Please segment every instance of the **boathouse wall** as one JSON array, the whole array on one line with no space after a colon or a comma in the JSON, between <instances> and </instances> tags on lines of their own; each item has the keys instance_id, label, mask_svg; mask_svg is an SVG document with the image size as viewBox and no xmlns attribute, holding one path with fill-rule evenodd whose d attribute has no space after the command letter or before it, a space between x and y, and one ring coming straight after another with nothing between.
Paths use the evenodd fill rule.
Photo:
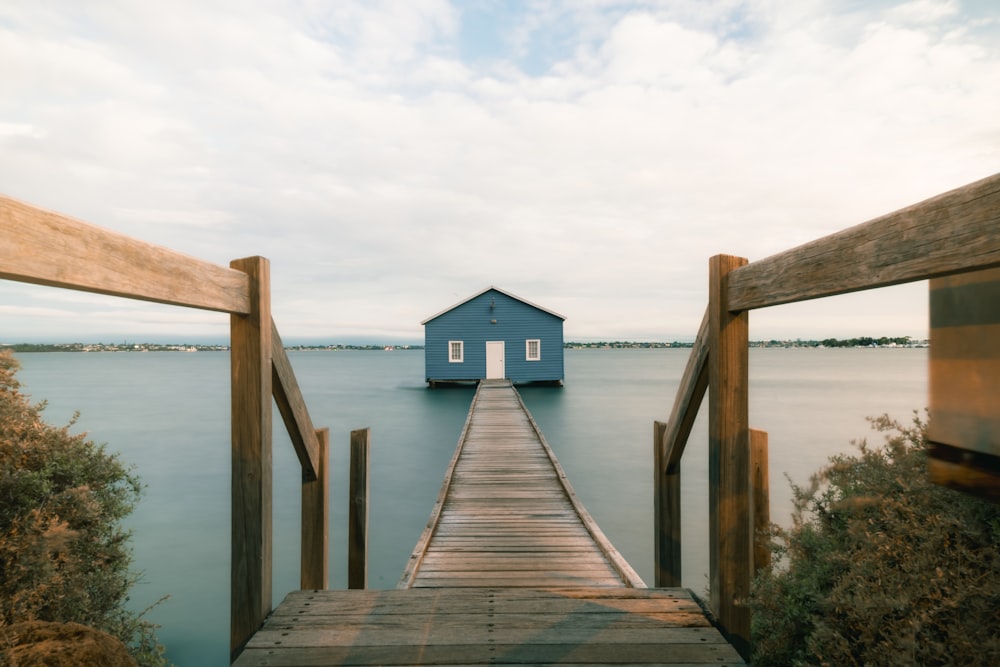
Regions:
<instances>
[{"instance_id":1,"label":"boathouse wall","mask_svg":"<svg viewBox=\"0 0 1000 667\"><path fill-rule=\"evenodd\" d=\"M425 379L429 383L477 381L488 377L487 343L503 343L503 377L517 384L540 382L562 383L564 376L563 323L564 317L497 288L491 287L422 322L425 329ZM460 354L454 356L453 343L460 343Z\"/></svg>"}]
</instances>

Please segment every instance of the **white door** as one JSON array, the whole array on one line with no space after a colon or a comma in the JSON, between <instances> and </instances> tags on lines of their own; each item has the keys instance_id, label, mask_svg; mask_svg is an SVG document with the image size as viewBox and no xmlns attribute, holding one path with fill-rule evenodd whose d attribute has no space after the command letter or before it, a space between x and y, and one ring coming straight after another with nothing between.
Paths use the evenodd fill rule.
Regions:
<instances>
[{"instance_id":1,"label":"white door","mask_svg":"<svg viewBox=\"0 0 1000 667\"><path fill-rule=\"evenodd\" d=\"M486 341L486 379L501 379L505 378L505 374L504 353L505 345L504 341Z\"/></svg>"}]
</instances>

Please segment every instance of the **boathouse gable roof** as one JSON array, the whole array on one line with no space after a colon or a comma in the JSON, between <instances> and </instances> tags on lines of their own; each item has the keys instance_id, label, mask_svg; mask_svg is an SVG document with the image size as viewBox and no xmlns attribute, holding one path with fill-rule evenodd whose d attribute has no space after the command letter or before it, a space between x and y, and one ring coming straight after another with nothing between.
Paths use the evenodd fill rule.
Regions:
<instances>
[{"instance_id":1,"label":"boathouse gable roof","mask_svg":"<svg viewBox=\"0 0 1000 667\"><path fill-rule=\"evenodd\" d=\"M542 307L527 300L502 289L492 286L490 286L482 290L443 310L422 321L420 325L425 325L432 321L489 292L494 291L562 320L566 320L566 317L549 309Z\"/></svg>"}]
</instances>

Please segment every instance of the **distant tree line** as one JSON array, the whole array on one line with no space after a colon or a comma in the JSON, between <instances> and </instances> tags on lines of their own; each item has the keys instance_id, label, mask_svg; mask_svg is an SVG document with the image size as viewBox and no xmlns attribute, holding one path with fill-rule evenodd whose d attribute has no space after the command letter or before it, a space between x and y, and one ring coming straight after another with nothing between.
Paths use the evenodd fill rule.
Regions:
<instances>
[{"instance_id":1,"label":"distant tree line","mask_svg":"<svg viewBox=\"0 0 1000 667\"><path fill-rule=\"evenodd\" d=\"M14 344L0 344L0 350L10 350L17 353L44 352L139 351L228 351L227 345L186 344L132 343L111 344L107 343L18 343ZM750 341L750 347L814 347L841 348L898 346L905 347L920 344L909 336L895 337L874 337L865 336L846 339L829 338L821 340L784 340ZM670 342L656 341L612 341L578 342L571 341L563 343L566 349L642 349L691 348L694 342L674 341ZM424 345L346 344L331 344L327 345L287 345L285 349L307 351L381 350L423 350Z\"/></svg>"},{"instance_id":2,"label":"distant tree line","mask_svg":"<svg viewBox=\"0 0 1000 667\"><path fill-rule=\"evenodd\" d=\"M18 343L16 344L0 344L0 351L7 350L17 353L46 352L148 352L181 351L185 352L198 351L229 351L228 345L214 344L191 344L125 343L117 344L105 343ZM284 349L293 350L330 351L353 350L406 350L423 349L423 345L394 345L372 344L362 345L333 344L329 345L290 345Z\"/></svg>"},{"instance_id":3,"label":"distant tree line","mask_svg":"<svg viewBox=\"0 0 1000 667\"><path fill-rule=\"evenodd\" d=\"M644 342L622 341L601 341L597 342L567 342L563 344L566 349L605 349L609 348L618 349L631 349L670 348L674 347L685 348L689 348L693 346L693 342Z\"/></svg>"},{"instance_id":4,"label":"distant tree line","mask_svg":"<svg viewBox=\"0 0 1000 667\"><path fill-rule=\"evenodd\" d=\"M896 337L887 337L875 338L866 336L842 340L830 338L820 342L825 347L864 347L887 346L895 345L898 346L907 346L913 343L910 336Z\"/></svg>"},{"instance_id":5,"label":"distant tree line","mask_svg":"<svg viewBox=\"0 0 1000 667\"><path fill-rule=\"evenodd\" d=\"M72 346L63 344L36 344L20 343L18 344L12 344L0 345L0 350L10 350L14 352L54 352L79 351Z\"/></svg>"},{"instance_id":6,"label":"distant tree line","mask_svg":"<svg viewBox=\"0 0 1000 667\"><path fill-rule=\"evenodd\" d=\"M829 338L821 340L779 340L775 339L750 342L750 346L758 348L763 347L785 348L790 347L825 347L829 348L880 347L894 346L905 347L917 345L919 341L914 341L910 336L892 337L881 337L877 338L865 336L846 339ZM597 342L568 342L563 346L568 349L606 349L689 348L693 347L693 342L644 342L622 341L601 341Z\"/></svg>"}]
</instances>

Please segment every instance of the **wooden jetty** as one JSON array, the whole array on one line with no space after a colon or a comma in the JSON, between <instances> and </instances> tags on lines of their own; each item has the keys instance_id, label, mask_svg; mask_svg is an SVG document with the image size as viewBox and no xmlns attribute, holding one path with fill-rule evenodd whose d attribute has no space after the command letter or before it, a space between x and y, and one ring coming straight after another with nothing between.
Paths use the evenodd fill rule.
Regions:
<instances>
[{"instance_id":1,"label":"wooden jetty","mask_svg":"<svg viewBox=\"0 0 1000 667\"><path fill-rule=\"evenodd\" d=\"M430 520L413 553L400 582L400 588L492 586L516 587L585 586L646 587L641 579L615 549L578 500L558 462L510 381L486 380L480 384Z\"/></svg>"},{"instance_id":2,"label":"wooden jetty","mask_svg":"<svg viewBox=\"0 0 1000 667\"><path fill-rule=\"evenodd\" d=\"M237 665L421 664L535 664L563 662L582 664L741 664L734 649L709 624L688 591L675 587L680 579L680 464L699 405L708 397L709 600L718 625L743 656L750 656L750 609L744 604L754 571L766 565L766 553L755 545L767 520L767 437L749 426L748 315L755 309L929 279L934 293L951 276L1000 268L1000 173L759 261L722 254L710 258L709 302L667 424L654 425L655 584L664 588L645 589L581 507L540 433L536 441L520 427L534 422L511 407L487 410L492 398L514 389L483 383L429 525L405 571L401 589L392 591L321 591L327 587L329 432L314 426L271 314L270 263L264 256L235 259L226 268L0 195L0 278L230 314L232 437L230 652ZM276 403L302 469L300 588L272 613L272 412ZM977 442L948 441L932 420L938 438L928 473L936 482L992 496L1000 486L995 439L986 452L975 449ZM932 320L950 325L994 323L995 303L988 288L973 304L968 322L955 322L948 312L932 313ZM931 385L946 393L940 367L932 362ZM995 349L984 335L981 362ZM979 424L994 435L994 421Z\"/></svg>"},{"instance_id":3,"label":"wooden jetty","mask_svg":"<svg viewBox=\"0 0 1000 667\"><path fill-rule=\"evenodd\" d=\"M699 605L685 588L649 589L609 541L578 500L556 458L514 388L506 381L481 382L428 525L418 542L396 591L297 591L289 594L247 645L235 665L303 665L682 664L744 665L737 652L710 623Z\"/></svg>"}]
</instances>

